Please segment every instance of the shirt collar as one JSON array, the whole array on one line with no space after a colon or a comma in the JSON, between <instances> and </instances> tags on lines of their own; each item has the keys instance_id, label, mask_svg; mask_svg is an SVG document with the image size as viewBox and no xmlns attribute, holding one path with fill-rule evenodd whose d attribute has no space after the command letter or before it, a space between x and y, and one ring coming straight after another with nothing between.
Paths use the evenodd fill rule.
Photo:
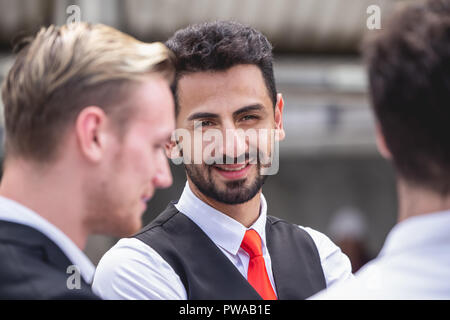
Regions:
<instances>
[{"instance_id":1,"label":"shirt collar","mask_svg":"<svg viewBox=\"0 0 450 320\"><path fill-rule=\"evenodd\" d=\"M246 231L252 228L261 236L263 248L266 243L265 234L265 230L267 210L267 204L262 192L260 198L261 198L260 215L253 225L248 228L232 218L210 206L198 198L192 191L187 181L183 192L177 204L175 204L177 209L188 217L203 230L212 241L218 246L232 254L236 255L240 247Z\"/></svg>"},{"instance_id":2,"label":"shirt collar","mask_svg":"<svg viewBox=\"0 0 450 320\"><path fill-rule=\"evenodd\" d=\"M83 252L76 246L74 242L55 226L35 212L13 200L0 196L0 220L2 220L25 225L35 229L41 232L54 242L63 252L72 263L79 268L80 273L85 281L89 284L91 283L96 268Z\"/></svg>"},{"instance_id":3,"label":"shirt collar","mask_svg":"<svg viewBox=\"0 0 450 320\"><path fill-rule=\"evenodd\" d=\"M408 218L394 226L387 236L384 246L380 253L380 256L397 254L397 253L417 251L421 248L429 248L434 245L437 244L441 245L450 243L450 210L425 214Z\"/></svg>"}]
</instances>

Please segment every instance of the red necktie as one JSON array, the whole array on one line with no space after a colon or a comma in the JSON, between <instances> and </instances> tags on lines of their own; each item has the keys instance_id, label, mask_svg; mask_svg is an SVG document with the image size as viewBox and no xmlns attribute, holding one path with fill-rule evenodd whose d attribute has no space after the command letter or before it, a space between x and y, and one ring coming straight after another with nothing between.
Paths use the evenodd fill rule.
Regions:
<instances>
[{"instance_id":1,"label":"red necktie","mask_svg":"<svg viewBox=\"0 0 450 320\"><path fill-rule=\"evenodd\" d=\"M264 300L277 300L277 296L275 294L268 276L263 256L262 255L262 248L261 239L259 235L255 230L251 229L251 230L246 231L244 238L241 244L241 248L249 254L250 258L247 277L248 281Z\"/></svg>"}]
</instances>

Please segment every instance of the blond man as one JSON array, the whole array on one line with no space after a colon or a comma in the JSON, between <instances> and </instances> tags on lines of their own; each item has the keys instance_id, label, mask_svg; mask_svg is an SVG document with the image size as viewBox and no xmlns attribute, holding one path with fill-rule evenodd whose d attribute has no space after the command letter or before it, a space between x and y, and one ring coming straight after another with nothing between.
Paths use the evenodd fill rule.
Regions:
<instances>
[{"instance_id":1,"label":"blond man","mask_svg":"<svg viewBox=\"0 0 450 320\"><path fill-rule=\"evenodd\" d=\"M107 26L81 23L58 27L52 26L43 29L32 39L25 42L4 82L2 90L5 126L5 148L4 171L0 187L0 299L84 299L97 298L90 289L94 268L82 251L90 234L102 233L120 237L129 236L141 228L141 216L156 188L168 187L172 180L163 148L174 128L174 106L169 84L173 76L173 65L171 52L161 43L146 44Z\"/></svg>"}]
</instances>

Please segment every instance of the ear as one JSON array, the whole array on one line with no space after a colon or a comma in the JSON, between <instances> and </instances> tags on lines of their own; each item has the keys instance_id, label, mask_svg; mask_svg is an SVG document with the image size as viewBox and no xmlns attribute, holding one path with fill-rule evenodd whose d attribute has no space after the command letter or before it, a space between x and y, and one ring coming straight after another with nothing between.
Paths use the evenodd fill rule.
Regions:
<instances>
[{"instance_id":1,"label":"ear","mask_svg":"<svg viewBox=\"0 0 450 320\"><path fill-rule=\"evenodd\" d=\"M165 151L167 158L172 159L174 159L180 157L180 151L178 145L175 141L170 141L165 144Z\"/></svg>"},{"instance_id":2,"label":"ear","mask_svg":"<svg viewBox=\"0 0 450 320\"><path fill-rule=\"evenodd\" d=\"M176 134L176 129L172 134L171 136L171 140L165 144L165 151L167 158L171 159L172 160L182 157L182 152L181 143L178 138Z\"/></svg>"},{"instance_id":3,"label":"ear","mask_svg":"<svg viewBox=\"0 0 450 320\"><path fill-rule=\"evenodd\" d=\"M285 137L285 133L283 125L283 115L284 101L281 93L277 93L277 101L275 107L275 122L276 128L278 131L278 140L282 141Z\"/></svg>"},{"instance_id":4,"label":"ear","mask_svg":"<svg viewBox=\"0 0 450 320\"><path fill-rule=\"evenodd\" d=\"M77 140L79 144L81 153L83 154L88 161L95 162L99 162L103 156L105 140L106 138L104 132L107 118L105 112L100 107L94 106L90 106L83 109L79 114L76 120L76 125L75 123Z\"/></svg>"},{"instance_id":5,"label":"ear","mask_svg":"<svg viewBox=\"0 0 450 320\"><path fill-rule=\"evenodd\" d=\"M392 155L388 148L380 125L377 121L375 127L375 132L376 144L379 152L384 158L389 160L392 159Z\"/></svg>"}]
</instances>

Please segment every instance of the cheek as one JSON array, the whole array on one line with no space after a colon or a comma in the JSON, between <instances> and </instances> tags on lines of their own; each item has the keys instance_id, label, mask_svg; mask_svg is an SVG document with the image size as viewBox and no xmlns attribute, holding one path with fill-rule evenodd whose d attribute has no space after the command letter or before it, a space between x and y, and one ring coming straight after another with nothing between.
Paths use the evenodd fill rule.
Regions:
<instances>
[{"instance_id":1,"label":"cheek","mask_svg":"<svg viewBox=\"0 0 450 320\"><path fill-rule=\"evenodd\" d=\"M186 164L201 164L202 162L203 152L205 149L206 144L204 142L204 137L203 133L199 132L194 132L186 131L181 138L180 136L178 142L181 149L181 153L183 158L183 162Z\"/></svg>"},{"instance_id":2,"label":"cheek","mask_svg":"<svg viewBox=\"0 0 450 320\"><path fill-rule=\"evenodd\" d=\"M274 137L275 131L274 129L261 128L256 130L256 134L251 136L247 141L250 151L250 153L258 152L262 152L264 154L270 154L273 146L272 145L275 141Z\"/></svg>"},{"instance_id":3,"label":"cheek","mask_svg":"<svg viewBox=\"0 0 450 320\"><path fill-rule=\"evenodd\" d=\"M137 174L147 181L148 181L153 178L156 172L157 160L156 152L149 148L146 149L136 154L137 155L135 156L140 158L136 159L137 164L136 168Z\"/></svg>"},{"instance_id":4,"label":"cheek","mask_svg":"<svg viewBox=\"0 0 450 320\"><path fill-rule=\"evenodd\" d=\"M126 153L124 159L123 168L127 168L127 170L130 174L130 177L138 181L144 180L148 181L149 177L153 175L154 168L155 158L154 153L148 144L134 142L122 151Z\"/></svg>"}]
</instances>

